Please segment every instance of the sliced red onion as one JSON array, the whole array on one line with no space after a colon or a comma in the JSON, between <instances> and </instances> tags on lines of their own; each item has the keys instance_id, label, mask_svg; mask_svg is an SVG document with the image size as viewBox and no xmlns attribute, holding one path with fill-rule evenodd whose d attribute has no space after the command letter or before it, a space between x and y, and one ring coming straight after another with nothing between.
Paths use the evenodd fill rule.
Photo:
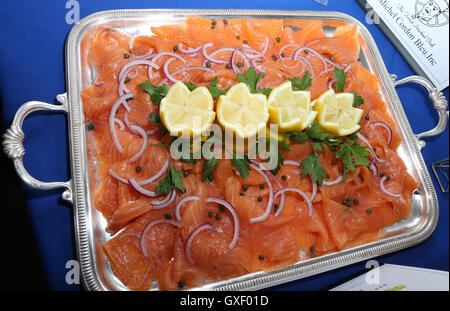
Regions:
<instances>
[{"instance_id":1,"label":"sliced red onion","mask_svg":"<svg viewBox=\"0 0 450 311\"><path fill-rule=\"evenodd\" d=\"M313 190L311 196L311 200L312 202L315 198L317 194L317 184L316 182L312 182L313 188Z\"/></svg>"},{"instance_id":2,"label":"sliced red onion","mask_svg":"<svg viewBox=\"0 0 450 311\"><path fill-rule=\"evenodd\" d=\"M145 180L143 180L137 183L141 186L144 186L154 182L164 175L168 169L169 165L169 160L166 160L158 172L153 176Z\"/></svg>"},{"instance_id":3,"label":"sliced red onion","mask_svg":"<svg viewBox=\"0 0 450 311\"><path fill-rule=\"evenodd\" d=\"M245 47L240 48L244 54L248 59L262 58L267 59L265 55L262 53L248 46L243 46ZM250 55L248 54L251 53ZM247 54L246 52L247 50Z\"/></svg>"},{"instance_id":4,"label":"sliced red onion","mask_svg":"<svg viewBox=\"0 0 450 311\"><path fill-rule=\"evenodd\" d=\"M214 228L208 223L204 223L206 224L203 224L194 229L187 239L185 247L185 254L188 261L192 264L194 263L191 256L190 252L192 243L195 238L201 231L210 229Z\"/></svg>"},{"instance_id":5,"label":"sliced red onion","mask_svg":"<svg viewBox=\"0 0 450 311\"><path fill-rule=\"evenodd\" d=\"M233 70L236 73L240 73L241 71L235 63L235 61L236 55L240 55L243 60L246 67L250 67L250 65L249 61L245 55L240 51L240 48L237 48L233 51L230 62Z\"/></svg>"},{"instance_id":6,"label":"sliced red onion","mask_svg":"<svg viewBox=\"0 0 450 311\"><path fill-rule=\"evenodd\" d=\"M388 139L387 144L389 145L391 143L392 135L392 129L385 123L380 121L376 121L371 124L374 126L381 126L387 130L388 132Z\"/></svg>"},{"instance_id":7,"label":"sliced red onion","mask_svg":"<svg viewBox=\"0 0 450 311\"><path fill-rule=\"evenodd\" d=\"M334 82L336 82L336 80L337 79L333 78L328 82L328 89L331 89L333 85Z\"/></svg>"},{"instance_id":8,"label":"sliced red onion","mask_svg":"<svg viewBox=\"0 0 450 311\"><path fill-rule=\"evenodd\" d=\"M165 78L162 80L161 81L158 85L159 86L161 86L169 81L167 80L169 79Z\"/></svg>"},{"instance_id":9,"label":"sliced red onion","mask_svg":"<svg viewBox=\"0 0 450 311\"><path fill-rule=\"evenodd\" d=\"M356 80L356 77L351 69L351 65L347 65L344 69L344 72L348 73L346 72L350 73L351 77L352 75L353 80Z\"/></svg>"},{"instance_id":10,"label":"sliced red onion","mask_svg":"<svg viewBox=\"0 0 450 311\"><path fill-rule=\"evenodd\" d=\"M101 82L95 82L94 85L97 86L101 86L105 84L105 82L103 81Z\"/></svg>"},{"instance_id":11,"label":"sliced red onion","mask_svg":"<svg viewBox=\"0 0 450 311\"><path fill-rule=\"evenodd\" d=\"M299 57L304 57L300 55L301 52L306 51L307 51L315 56L317 56L322 62L325 70L327 67L327 65L326 58L321 55L321 54L314 50L306 47L302 47L298 49L297 50L294 54L292 59L296 59ZM312 68L312 65L311 66Z\"/></svg>"},{"instance_id":12,"label":"sliced red onion","mask_svg":"<svg viewBox=\"0 0 450 311\"><path fill-rule=\"evenodd\" d=\"M146 65L157 70L161 69L160 68L160 66L156 64L153 60L137 59L125 64L121 69L118 78L119 81L124 80L126 76L131 69L133 67L139 65Z\"/></svg>"},{"instance_id":13,"label":"sliced red onion","mask_svg":"<svg viewBox=\"0 0 450 311\"><path fill-rule=\"evenodd\" d=\"M266 36L264 47L262 53L264 56L267 52L269 47L270 41L268 36Z\"/></svg>"},{"instance_id":14,"label":"sliced red onion","mask_svg":"<svg viewBox=\"0 0 450 311\"><path fill-rule=\"evenodd\" d=\"M374 157L373 157L370 162L369 167L370 168L374 176L378 175L378 170L377 166L375 162L376 162L376 158Z\"/></svg>"},{"instance_id":15,"label":"sliced red onion","mask_svg":"<svg viewBox=\"0 0 450 311\"><path fill-rule=\"evenodd\" d=\"M180 213L180 209L183 204L187 202L195 200L196 201L200 200L200 197L196 195L190 195L181 199L176 206L175 211L176 218L179 222L181 218Z\"/></svg>"},{"instance_id":16,"label":"sliced red onion","mask_svg":"<svg viewBox=\"0 0 450 311\"><path fill-rule=\"evenodd\" d=\"M141 127L137 125L134 124L130 126L133 131L135 131L141 135L143 139L143 143L141 148L138 153L131 158L130 159L129 161L132 163L134 162L142 156L148 144L148 137L146 131Z\"/></svg>"},{"instance_id":17,"label":"sliced red onion","mask_svg":"<svg viewBox=\"0 0 450 311\"><path fill-rule=\"evenodd\" d=\"M152 60L155 64L157 60L163 56L170 56L178 59L184 63L186 63L186 60L182 57L179 55L175 53L169 52L161 52L157 54L152 58Z\"/></svg>"},{"instance_id":18,"label":"sliced red onion","mask_svg":"<svg viewBox=\"0 0 450 311\"><path fill-rule=\"evenodd\" d=\"M160 195L155 192L142 188L135 179L131 178L130 180L129 178L129 183L136 191L145 196L150 197L156 197Z\"/></svg>"},{"instance_id":19,"label":"sliced red onion","mask_svg":"<svg viewBox=\"0 0 450 311\"><path fill-rule=\"evenodd\" d=\"M227 52L233 53L235 49L233 48L222 48L220 49L219 49L215 51L210 54L209 55L210 58L214 58L214 56L220 53ZM228 62L228 60L223 60L225 61L221 64L224 64ZM220 61L222 61L221 59Z\"/></svg>"},{"instance_id":20,"label":"sliced red onion","mask_svg":"<svg viewBox=\"0 0 450 311\"><path fill-rule=\"evenodd\" d=\"M207 42L209 43L205 43L202 48L202 53L205 59L212 63L219 64L225 64L228 62L225 60L219 60L212 57L207 53L206 49L209 47L213 46L213 43L211 42Z\"/></svg>"},{"instance_id":21,"label":"sliced red onion","mask_svg":"<svg viewBox=\"0 0 450 311\"><path fill-rule=\"evenodd\" d=\"M295 59L298 59L305 63L309 68L311 72L311 76L314 76L315 73L314 70L312 63L307 58L302 56L299 56Z\"/></svg>"},{"instance_id":22,"label":"sliced red onion","mask_svg":"<svg viewBox=\"0 0 450 311\"><path fill-rule=\"evenodd\" d=\"M295 161L291 160L285 160L284 159L283 164L287 165L291 165L300 167L300 162Z\"/></svg>"},{"instance_id":23,"label":"sliced red onion","mask_svg":"<svg viewBox=\"0 0 450 311\"><path fill-rule=\"evenodd\" d=\"M131 56L136 59L140 60L142 59L146 59L150 58L154 56L154 49L152 48L150 48L148 52L142 55L137 55L132 53Z\"/></svg>"},{"instance_id":24,"label":"sliced red onion","mask_svg":"<svg viewBox=\"0 0 450 311\"><path fill-rule=\"evenodd\" d=\"M142 186L144 186L156 181L167 171L169 164L169 160L166 160L165 162L159 171L153 176L145 180L139 181L138 180L137 185ZM125 184L129 184L128 179L121 177L112 170L112 168L109 168L108 173L113 177L119 181Z\"/></svg>"},{"instance_id":25,"label":"sliced red onion","mask_svg":"<svg viewBox=\"0 0 450 311\"><path fill-rule=\"evenodd\" d=\"M312 216L313 212L313 207L311 198L305 193L301 190L296 188L291 187L287 187L279 190L276 192L275 193L274 198L278 197L277 196L289 191L295 192L301 195L306 201L308 206L309 212L309 216ZM283 208L280 206L275 216L277 216L282 212Z\"/></svg>"},{"instance_id":26,"label":"sliced red onion","mask_svg":"<svg viewBox=\"0 0 450 311\"><path fill-rule=\"evenodd\" d=\"M190 58L194 58L198 56L198 52L194 53L189 55Z\"/></svg>"},{"instance_id":27,"label":"sliced red onion","mask_svg":"<svg viewBox=\"0 0 450 311\"><path fill-rule=\"evenodd\" d=\"M173 225L180 229L181 225L178 221L177 221L170 219L160 218L152 221L147 224L143 231L141 235L140 244L141 250L145 258L148 256L148 252L145 241L145 238L149 230L155 225L164 223Z\"/></svg>"},{"instance_id":28,"label":"sliced red onion","mask_svg":"<svg viewBox=\"0 0 450 311\"><path fill-rule=\"evenodd\" d=\"M283 187L283 186L278 178L273 174L269 171L266 171L267 174L273 179L280 189L284 188ZM286 198L285 193L281 194L281 198L279 208L282 206L284 206ZM275 215L276 217L276 214Z\"/></svg>"},{"instance_id":29,"label":"sliced red onion","mask_svg":"<svg viewBox=\"0 0 450 311\"><path fill-rule=\"evenodd\" d=\"M150 136L160 132L161 131L157 128L156 128L149 130L146 132L148 136Z\"/></svg>"},{"instance_id":30,"label":"sliced red onion","mask_svg":"<svg viewBox=\"0 0 450 311\"><path fill-rule=\"evenodd\" d=\"M263 72L264 70L258 65L256 63L258 60L258 58L255 58L251 60L251 64L253 68L254 67L255 68L257 72Z\"/></svg>"},{"instance_id":31,"label":"sliced red onion","mask_svg":"<svg viewBox=\"0 0 450 311\"><path fill-rule=\"evenodd\" d=\"M121 182L125 184L129 184L128 180L124 178L121 177L115 173L112 169L113 168L109 168L108 171L111 176Z\"/></svg>"},{"instance_id":32,"label":"sliced red onion","mask_svg":"<svg viewBox=\"0 0 450 311\"><path fill-rule=\"evenodd\" d=\"M120 130L123 131L125 128L125 124L122 122L123 121L117 118L114 118L114 122L118 124L120 126Z\"/></svg>"},{"instance_id":33,"label":"sliced red onion","mask_svg":"<svg viewBox=\"0 0 450 311\"><path fill-rule=\"evenodd\" d=\"M123 151L123 148L118 140L117 135L115 128L115 120L114 122L116 112L120 105L124 103L126 104L126 100L129 99L133 97L133 93L128 93L119 97L114 103L110 111L109 122L109 126L114 146L115 146L120 153L124 152Z\"/></svg>"},{"instance_id":34,"label":"sliced red onion","mask_svg":"<svg viewBox=\"0 0 450 311\"><path fill-rule=\"evenodd\" d=\"M273 185L268 176L262 171L254 164L250 164L251 168L253 169L262 176L265 180L269 188L269 198L267 206L265 211L264 214L258 217L250 219L250 223L256 223L264 221L269 217L271 211L274 198L274 192Z\"/></svg>"},{"instance_id":35,"label":"sliced red onion","mask_svg":"<svg viewBox=\"0 0 450 311\"><path fill-rule=\"evenodd\" d=\"M237 242L239 235L239 233L240 225L238 216L234 208L226 201L222 199L212 197L208 197L207 199L206 197L206 202L210 203L212 202L220 204L229 210L232 215L234 222L234 234L233 239L229 245L229 248L232 249L234 248Z\"/></svg>"},{"instance_id":36,"label":"sliced red onion","mask_svg":"<svg viewBox=\"0 0 450 311\"><path fill-rule=\"evenodd\" d=\"M342 182L343 178L343 176L344 175L340 174L337 179L336 179L332 181L326 182L328 181L323 181L323 185L326 186L332 186L337 184L341 182Z\"/></svg>"},{"instance_id":37,"label":"sliced red onion","mask_svg":"<svg viewBox=\"0 0 450 311\"><path fill-rule=\"evenodd\" d=\"M292 66L287 65L283 63L283 67L287 68L288 69L295 69L299 66L300 62L297 62L296 65ZM302 61L303 66L304 67L305 67L304 63ZM302 70L303 72L304 68Z\"/></svg>"},{"instance_id":38,"label":"sliced red onion","mask_svg":"<svg viewBox=\"0 0 450 311\"><path fill-rule=\"evenodd\" d=\"M391 197L396 198L400 198L403 196L400 194L394 194L388 191L385 187L384 182L386 181L387 177L388 176L383 176L380 180L379 186L380 184L380 189L381 189L383 193Z\"/></svg>"},{"instance_id":39,"label":"sliced red onion","mask_svg":"<svg viewBox=\"0 0 450 311\"><path fill-rule=\"evenodd\" d=\"M381 163L387 162L386 161L379 158L378 157L375 152L369 141L361 134L358 131L357 136L358 138L364 142L374 155L374 156L378 162L379 161Z\"/></svg>"},{"instance_id":40,"label":"sliced red onion","mask_svg":"<svg viewBox=\"0 0 450 311\"><path fill-rule=\"evenodd\" d=\"M162 200L155 200L151 202L151 204L155 210L158 209L162 209L170 205L175 199L177 195L177 193L173 188L170 193Z\"/></svg>"},{"instance_id":41,"label":"sliced red onion","mask_svg":"<svg viewBox=\"0 0 450 311\"><path fill-rule=\"evenodd\" d=\"M167 78L170 82L175 83L179 80L177 80L168 72L168 67L171 62L175 60L175 58L170 58L164 63L163 70L164 73L166 78Z\"/></svg>"},{"instance_id":42,"label":"sliced red onion","mask_svg":"<svg viewBox=\"0 0 450 311\"><path fill-rule=\"evenodd\" d=\"M284 59L285 58L281 55L285 49L291 47L295 47L296 49L300 48L300 45L293 43L289 44L287 44L280 48L278 55L280 60L283 61ZM295 54L296 53L292 54L295 55ZM291 58L294 59L294 57Z\"/></svg>"},{"instance_id":43,"label":"sliced red onion","mask_svg":"<svg viewBox=\"0 0 450 311\"><path fill-rule=\"evenodd\" d=\"M193 54L198 52L199 51L203 48L203 45L200 46L196 48L192 48L184 49L181 42L179 43L178 44L178 51L179 51L184 54Z\"/></svg>"}]
</instances>

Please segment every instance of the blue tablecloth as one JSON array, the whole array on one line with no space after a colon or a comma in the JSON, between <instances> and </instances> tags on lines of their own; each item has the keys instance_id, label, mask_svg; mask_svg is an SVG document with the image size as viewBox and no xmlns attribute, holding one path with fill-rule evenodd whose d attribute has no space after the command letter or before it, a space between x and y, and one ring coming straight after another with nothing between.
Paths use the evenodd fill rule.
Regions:
<instances>
[{"instance_id":1,"label":"blue tablecloth","mask_svg":"<svg viewBox=\"0 0 450 311\"><path fill-rule=\"evenodd\" d=\"M37 100L54 103L56 95L65 92L64 42L72 26L66 23L66 1L2 0L0 6L0 93L3 104L2 122L9 125L17 109L24 103L31 100ZM224 8L338 11L346 13L365 23L375 40L382 54L388 70L401 78L415 74L376 25L367 25L363 9L354 0L329 0L327 7L310 0L245 1L237 0L194 0L188 1L166 0L130 0L126 1L114 0L105 1L79 0L80 18L101 10L133 8ZM60 199L60 191L35 191L24 186L23 191L50 287L55 290L79 290L81 286L65 284L66 261L76 258L72 209ZM66 116L47 112L35 114L26 120L23 127L26 134L24 144L27 151L24 162L31 175L43 181L64 181L70 178ZM440 218L435 232L427 241L418 246L378 258L380 262L444 270L448 271L449 257L449 195L441 193L433 176L440 205ZM431 129L437 121L437 115L433 110L424 90L419 87L403 86L397 90L415 133ZM364 269L366 264L362 262L336 270L275 287L278 290L318 290ZM428 139L423 154L429 170L432 163L449 156L449 128L440 136ZM448 87L444 92L448 101Z\"/></svg>"}]
</instances>

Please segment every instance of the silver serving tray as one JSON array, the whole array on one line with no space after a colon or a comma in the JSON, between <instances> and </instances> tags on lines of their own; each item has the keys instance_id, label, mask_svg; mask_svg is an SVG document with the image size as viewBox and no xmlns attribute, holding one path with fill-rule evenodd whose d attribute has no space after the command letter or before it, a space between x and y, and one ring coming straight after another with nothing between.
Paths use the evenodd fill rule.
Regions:
<instances>
[{"instance_id":1,"label":"silver serving tray","mask_svg":"<svg viewBox=\"0 0 450 311\"><path fill-rule=\"evenodd\" d=\"M101 214L96 210L91 201L90 182L94 176L88 176L88 162L85 127L84 126L80 91L93 83L95 72L88 62L89 38L98 26L112 27L131 34L138 30L143 34L149 33L149 25L158 25L182 19L187 15L200 15L213 18L253 18L314 19L340 21L357 25L365 42L361 46L361 63L382 81L382 95L389 112L400 128L403 141L397 151L407 166L409 172L420 185L413 193L411 217L387 228L386 236L378 241L303 261L277 271L252 273L236 278L205 285L198 290L256 290L299 279L409 247L424 241L433 233L438 219L438 202L434 187L420 150L426 145L421 138L440 134L447 126L446 99L428 80L418 76L412 76L396 82L396 75L390 75L387 70L374 40L368 31L359 21L348 15L336 12L247 10L115 10L95 13L83 19L73 27L66 41L66 73L67 93L57 95L59 106L36 101L24 103L18 110L11 126L4 135L4 150L13 161L18 174L29 187L41 190L63 188L62 198L73 203L76 246L84 287L89 290L128 290L114 275L102 249L103 243L112 237L105 230L106 223ZM64 182L41 182L32 177L25 169L22 161L24 153L22 123L28 114L38 110L64 111L68 117L68 133L70 150L71 180ZM394 86L414 81L422 85L428 90L430 99L439 115L439 123L432 130L419 134L413 133ZM325 32L331 34L334 29L326 26Z\"/></svg>"}]
</instances>

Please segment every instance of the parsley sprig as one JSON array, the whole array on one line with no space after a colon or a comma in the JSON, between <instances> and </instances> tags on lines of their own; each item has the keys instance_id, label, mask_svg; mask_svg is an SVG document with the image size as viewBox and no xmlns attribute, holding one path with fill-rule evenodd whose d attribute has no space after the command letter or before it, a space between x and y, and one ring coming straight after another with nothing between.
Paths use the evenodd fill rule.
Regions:
<instances>
[{"instance_id":1,"label":"parsley sprig","mask_svg":"<svg viewBox=\"0 0 450 311\"><path fill-rule=\"evenodd\" d=\"M151 82L147 80L143 83L138 85L139 88L149 94L153 103L154 104L159 105L161 101L167 94L170 88L167 84L164 84L160 86L156 86L151 83Z\"/></svg>"},{"instance_id":2,"label":"parsley sprig","mask_svg":"<svg viewBox=\"0 0 450 311\"><path fill-rule=\"evenodd\" d=\"M312 77L308 70L304 74L302 79L298 78L300 77L295 77L291 79L287 79L290 80L292 83L292 87L294 91L301 91L305 90L311 86L312 81Z\"/></svg>"},{"instance_id":3,"label":"parsley sprig","mask_svg":"<svg viewBox=\"0 0 450 311\"><path fill-rule=\"evenodd\" d=\"M334 83L335 89L343 93L344 89L346 81L346 74L344 70L345 69L339 69L335 67L334 70L334 77L336 81Z\"/></svg>"},{"instance_id":4,"label":"parsley sprig","mask_svg":"<svg viewBox=\"0 0 450 311\"><path fill-rule=\"evenodd\" d=\"M367 166L371 163L368 157L370 153L367 148L356 143L358 138L355 134L348 137L336 137L321 130L319 124L315 121L309 128L301 132L289 132L285 134L286 138L293 142L301 144L307 142L311 144L313 151L308 157L302 160L300 165L302 169L302 178L305 178L309 174L313 182L317 182L320 186L323 182L323 179L329 177L320 162L319 156L321 152L325 152L325 147L328 147L335 155L337 159L341 159L344 165L343 179L345 180L348 176L348 171L355 171L357 165Z\"/></svg>"},{"instance_id":5,"label":"parsley sprig","mask_svg":"<svg viewBox=\"0 0 450 311\"><path fill-rule=\"evenodd\" d=\"M159 184L156 189L156 193L161 194L168 194L173 188L177 189L183 193L186 191L182 184L183 173L179 171L174 167L172 163L172 159L170 155L170 147L167 145L159 143L160 144L152 144L149 146L159 146L169 153L170 164L168 172L165 178L161 180Z\"/></svg>"}]
</instances>

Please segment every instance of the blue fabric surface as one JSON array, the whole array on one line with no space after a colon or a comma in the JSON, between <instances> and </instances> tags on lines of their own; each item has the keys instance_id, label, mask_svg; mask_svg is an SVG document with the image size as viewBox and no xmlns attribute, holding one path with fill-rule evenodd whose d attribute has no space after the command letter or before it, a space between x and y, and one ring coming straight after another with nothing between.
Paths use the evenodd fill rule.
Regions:
<instances>
[{"instance_id":1,"label":"blue fabric surface","mask_svg":"<svg viewBox=\"0 0 450 311\"><path fill-rule=\"evenodd\" d=\"M25 102L33 100L55 103L56 94L65 93L64 42L72 26L66 23L66 1L1 0L0 7L0 89L3 111L2 120L4 124L10 124L17 109ZM133 8L223 8L339 11L348 14L363 22L372 34L382 54L388 70L401 78L415 74L376 25L366 25L364 10L354 0L329 0L327 7L310 0L247 1L235 0L217 1L195 0L188 1L160 0L145 1L139 0L119 1L79 0L81 18L101 10ZM59 191L35 191L24 186L23 191L38 242L50 288L56 290L79 290L81 286L65 284L66 261L76 258L72 208L61 200ZM27 152L23 162L31 175L43 181L64 181L70 178L66 115L40 112L26 119L23 127L26 137L24 144ZM432 173L440 205L440 218L435 232L428 240L420 245L375 259L383 263L401 264L434 269L448 270L449 258L449 195L441 193ZM407 85L398 88L398 93L414 132L418 133L429 129L437 123L437 117L423 88ZM318 290L349 276L365 268L365 262L360 262L346 267L275 287L276 290ZM431 163L449 156L449 132L448 128L440 136L428 139L422 154L430 171ZM447 88L444 93L448 101L449 96Z\"/></svg>"}]
</instances>

